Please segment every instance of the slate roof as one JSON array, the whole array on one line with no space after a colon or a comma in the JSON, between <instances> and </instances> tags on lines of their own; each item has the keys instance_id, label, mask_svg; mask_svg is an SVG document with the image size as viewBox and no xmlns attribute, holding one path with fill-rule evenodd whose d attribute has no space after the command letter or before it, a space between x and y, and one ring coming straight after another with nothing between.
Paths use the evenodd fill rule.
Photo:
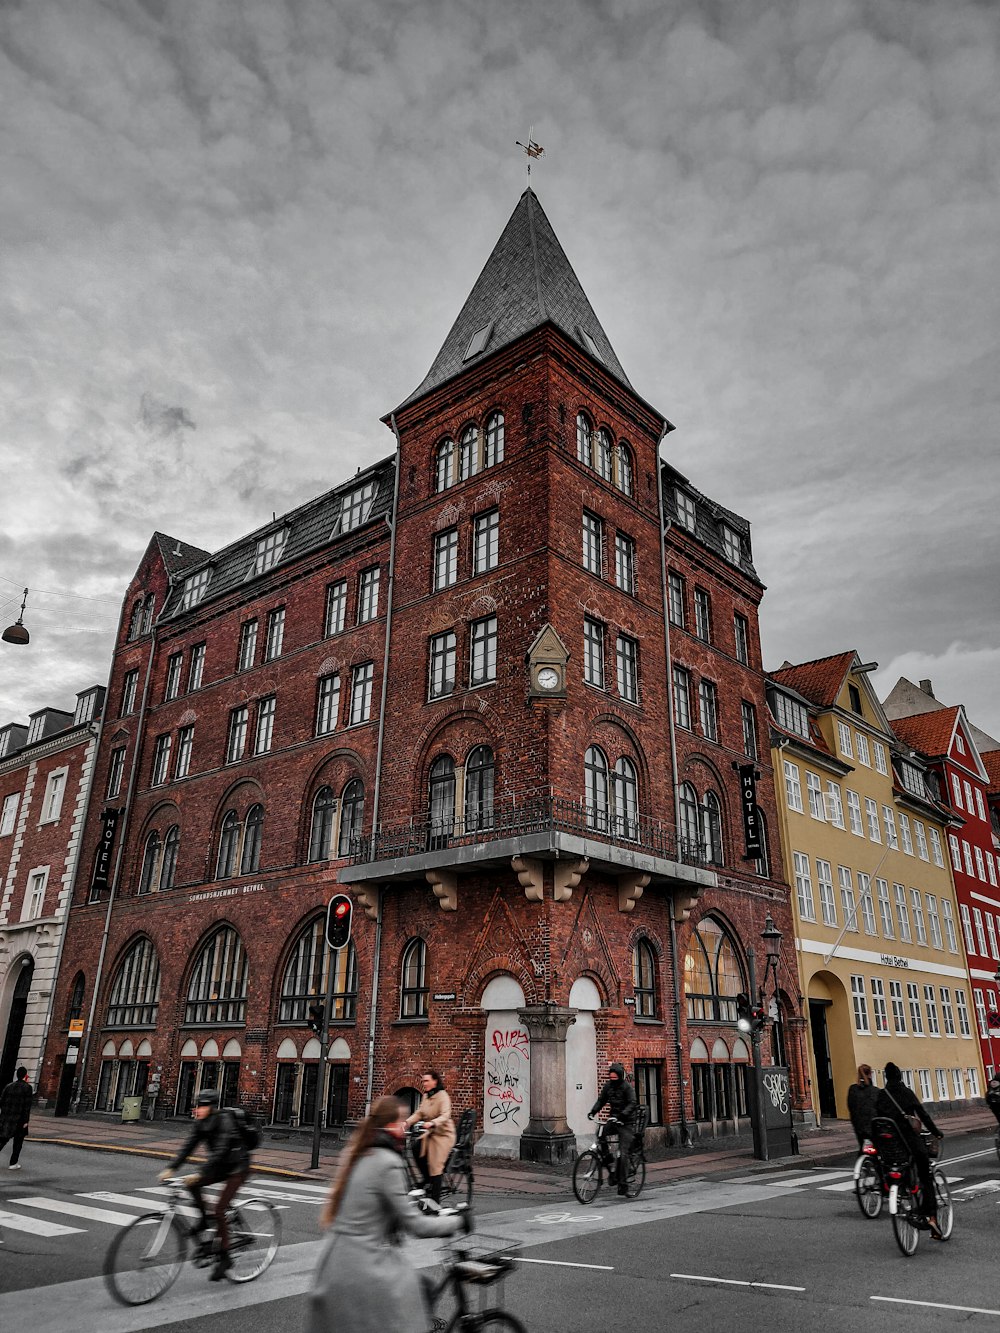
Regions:
<instances>
[{"instance_id":1,"label":"slate roof","mask_svg":"<svg viewBox=\"0 0 1000 1333\"><path fill-rule=\"evenodd\" d=\"M829 708L835 705L847 674L855 661L856 655L854 649L846 652L799 664L786 666L767 673L769 678L777 684L791 687L817 707Z\"/></svg>"},{"instance_id":2,"label":"slate roof","mask_svg":"<svg viewBox=\"0 0 1000 1333\"><path fill-rule=\"evenodd\" d=\"M742 558L738 566L763 586L752 561L751 526L747 519L716 502L692 485L685 476L669 464L661 460L665 515L685 531L691 531L679 520L676 493L678 487L694 501L696 517L693 536L723 559L730 563L723 538L723 524L727 525L741 537Z\"/></svg>"},{"instance_id":3,"label":"slate roof","mask_svg":"<svg viewBox=\"0 0 1000 1333\"><path fill-rule=\"evenodd\" d=\"M184 575L170 591L161 620L166 620L179 613L186 578L208 564L214 571L208 589L196 606L201 607L242 586L255 577L261 577L311 551L341 539L337 531L343 498L372 479L378 485L366 521L342 540L347 540L391 511L394 482L394 454L357 474L349 481L267 524L215 553L198 552L200 558L182 565ZM258 539L281 528L288 528L288 535L279 560L267 571L258 576L253 575Z\"/></svg>"},{"instance_id":4,"label":"slate roof","mask_svg":"<svg viewBox=\"0 0 1000 1333\"><path fill-rule=\"evenodd\" d=\"M399 407L407 406L463 371L550 321L571 340L600 363L627 388L632 387L534 191L525 190L424 380ZM466 359L472 337L490 325L490 334L481 350ZM588 347L584 332L593 339L594 347Z\"/></svg>"},{"instance_id":5,"label":"slate roof","mask_svg":"<svg viewBox=\"0 0 1000 1333\"><path fill-rule=\"evenodd\" d=\"M912 749L930 757L944 756L949 752L960 707L956 705L916 715L892 720L891 725L898 738Z\"/></svg>"},{"instance_id":6,"label":"slate roof","mask_svg":"<svg viewBox=\"0 0 1000 1333\"><path fill-rule=\"evenodd\" d=\"M210 552L157 531L153 536L168 574L172 575L189 565L200 563L209 557Z\"/></svg>"}]
</instances>

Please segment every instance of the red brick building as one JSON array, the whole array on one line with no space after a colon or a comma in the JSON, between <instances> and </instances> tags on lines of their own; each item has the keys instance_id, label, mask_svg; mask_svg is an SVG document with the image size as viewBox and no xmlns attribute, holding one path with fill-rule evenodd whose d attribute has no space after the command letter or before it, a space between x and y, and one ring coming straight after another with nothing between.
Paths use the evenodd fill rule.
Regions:
<instances>
[{"instance_id":1,"label":"red brick building","mask_svg":"<svg viewBox=\"0 0 1000 1333\"><path fill-rule=\"evenodd\" d=\"M198 1086L218 1085L280 1124L310 1121L317 1091L319 1045L308 1026L308 1007L326 988L320 912L338 882L357 898L354 938L337 969L330 1069L321 1089L328 1124L361 1114L373 1094L415 1086L422 1066L440 1067L457 1105L476 1108L488 1151L559 1156L582 1126L606 1061L621 1057L662 1132L731 1132L747 1114L743 1070L750 1053L735 1029L735 994L748 988L748 947L758 947L768 911L789 942L779 974L776 1045L791 1056L795 1105L802 1106L801 1020L779 843L747 863L736 762L759 761L758 814L766 830L775 819L756 617L763 588L752 566L749 527L659 460L669 422L635 393L532 191L525 192L423 383L386 421L396 435L395 455L214 555L156 535L129 589L116 654L87 841L96 847L105 808L121 809L108 883L80 877L60 985L84 972L93 1009L79 1090L84 1103L110 1109L158 1073L160 1108L184 1114Z\"/></svg>"}]
</instances>

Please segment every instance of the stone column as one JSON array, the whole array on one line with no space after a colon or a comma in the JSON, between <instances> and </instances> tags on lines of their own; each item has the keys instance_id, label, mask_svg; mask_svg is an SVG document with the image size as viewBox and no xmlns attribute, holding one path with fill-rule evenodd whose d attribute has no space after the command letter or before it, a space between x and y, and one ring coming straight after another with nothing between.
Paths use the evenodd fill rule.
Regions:
<instances>
[{"instance_id":1,"label":"stone column","mask_svg":"<svg viewBox=\"0 0 1000 1333\"><path fill-rule=\"evenodd\" d=\"M570 1159L576 1153L576 1140L568 1125L566 1117L566 1033L575 1020L576 1010L545 1002L518 1010L518 1017L528 1032L530 1043L530 1119L520 1138L520 1156L522 1160L555 1163Z\"/></svg>"}]
</instances>

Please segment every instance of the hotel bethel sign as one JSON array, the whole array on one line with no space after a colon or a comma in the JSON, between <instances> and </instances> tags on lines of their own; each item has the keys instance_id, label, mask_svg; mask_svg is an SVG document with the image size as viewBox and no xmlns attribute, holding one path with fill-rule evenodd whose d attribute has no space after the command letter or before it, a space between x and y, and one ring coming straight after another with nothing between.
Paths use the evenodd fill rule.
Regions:
<instances>
[{"instance_id":1,"label":"hotel bethel sign","mask_svg":"<svg viewBox=\"0 0 1000 1333\"><path fill-rule=\"evenodd\" d=\"M763 847L761 837L761 824L756 795L756 784L760 775L754 764L742 765L734 763L733 767L738 771L740 785L740 795L745 844L744 859L757 861L763 854Z\"/></svg>"},{"instance_id":2,"label":"hotel bethel sign","mask_svg":"<svg viewBox=\"0 0 1000 1333\"><path fill-rule=\"evenodd\" d=\"M120 809L114 808L105 810L101 818L101 834L96 851L91 888L92 893L105 891L109 888L112 863L112 857L117 827L121 813Z\"/></svg>"}]
</instances>

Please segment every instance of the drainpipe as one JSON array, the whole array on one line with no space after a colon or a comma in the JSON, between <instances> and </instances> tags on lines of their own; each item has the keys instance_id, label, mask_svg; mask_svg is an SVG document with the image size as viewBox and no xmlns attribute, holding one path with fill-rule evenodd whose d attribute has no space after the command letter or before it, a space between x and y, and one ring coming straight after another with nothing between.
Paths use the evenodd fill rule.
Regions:
<instances>
[{"instance_id":1,"label":"drainpipe","mask_svg":"<svg viewBox=\"0 0 1000 1333\"><path fill-rule=\"evenodd\" d=\"M672 663L665 537L670 523L665 514L660 448L666 436L674 427L666 421L657 444L656 457L657 491L660 535L659 540L666 676L668 739L674 807L675 836L679 839L679 779L672 694ZM670 918L670 935L672 982L672 1002L674 1021L675 1058L680 1099L680 1126L682 1147L692 1147L692 1141L686 1117L686 1099L683 1072L683 1051L680 1022L681 1011L676 922L671 901Z\"/></svg>"},{"instance_id":2,"label":"drainpipe","mask_svg":"<svg viewBox=\"0 0 1000 1333\"><path fill-rule=\"evenodd\" d=\"M396 452L393 503L392 509L385 632L376 763L373 797L372 844L374 851L379 829L382 760L384 743L393 603L398 510L402 462L401 440L394 412L389 418L397 446ZM374 947L368 1042L365 1114L369 1113L372 1102L383 918L384 896L383 887L379 885Z\"/></svg>"}]
</instances>

